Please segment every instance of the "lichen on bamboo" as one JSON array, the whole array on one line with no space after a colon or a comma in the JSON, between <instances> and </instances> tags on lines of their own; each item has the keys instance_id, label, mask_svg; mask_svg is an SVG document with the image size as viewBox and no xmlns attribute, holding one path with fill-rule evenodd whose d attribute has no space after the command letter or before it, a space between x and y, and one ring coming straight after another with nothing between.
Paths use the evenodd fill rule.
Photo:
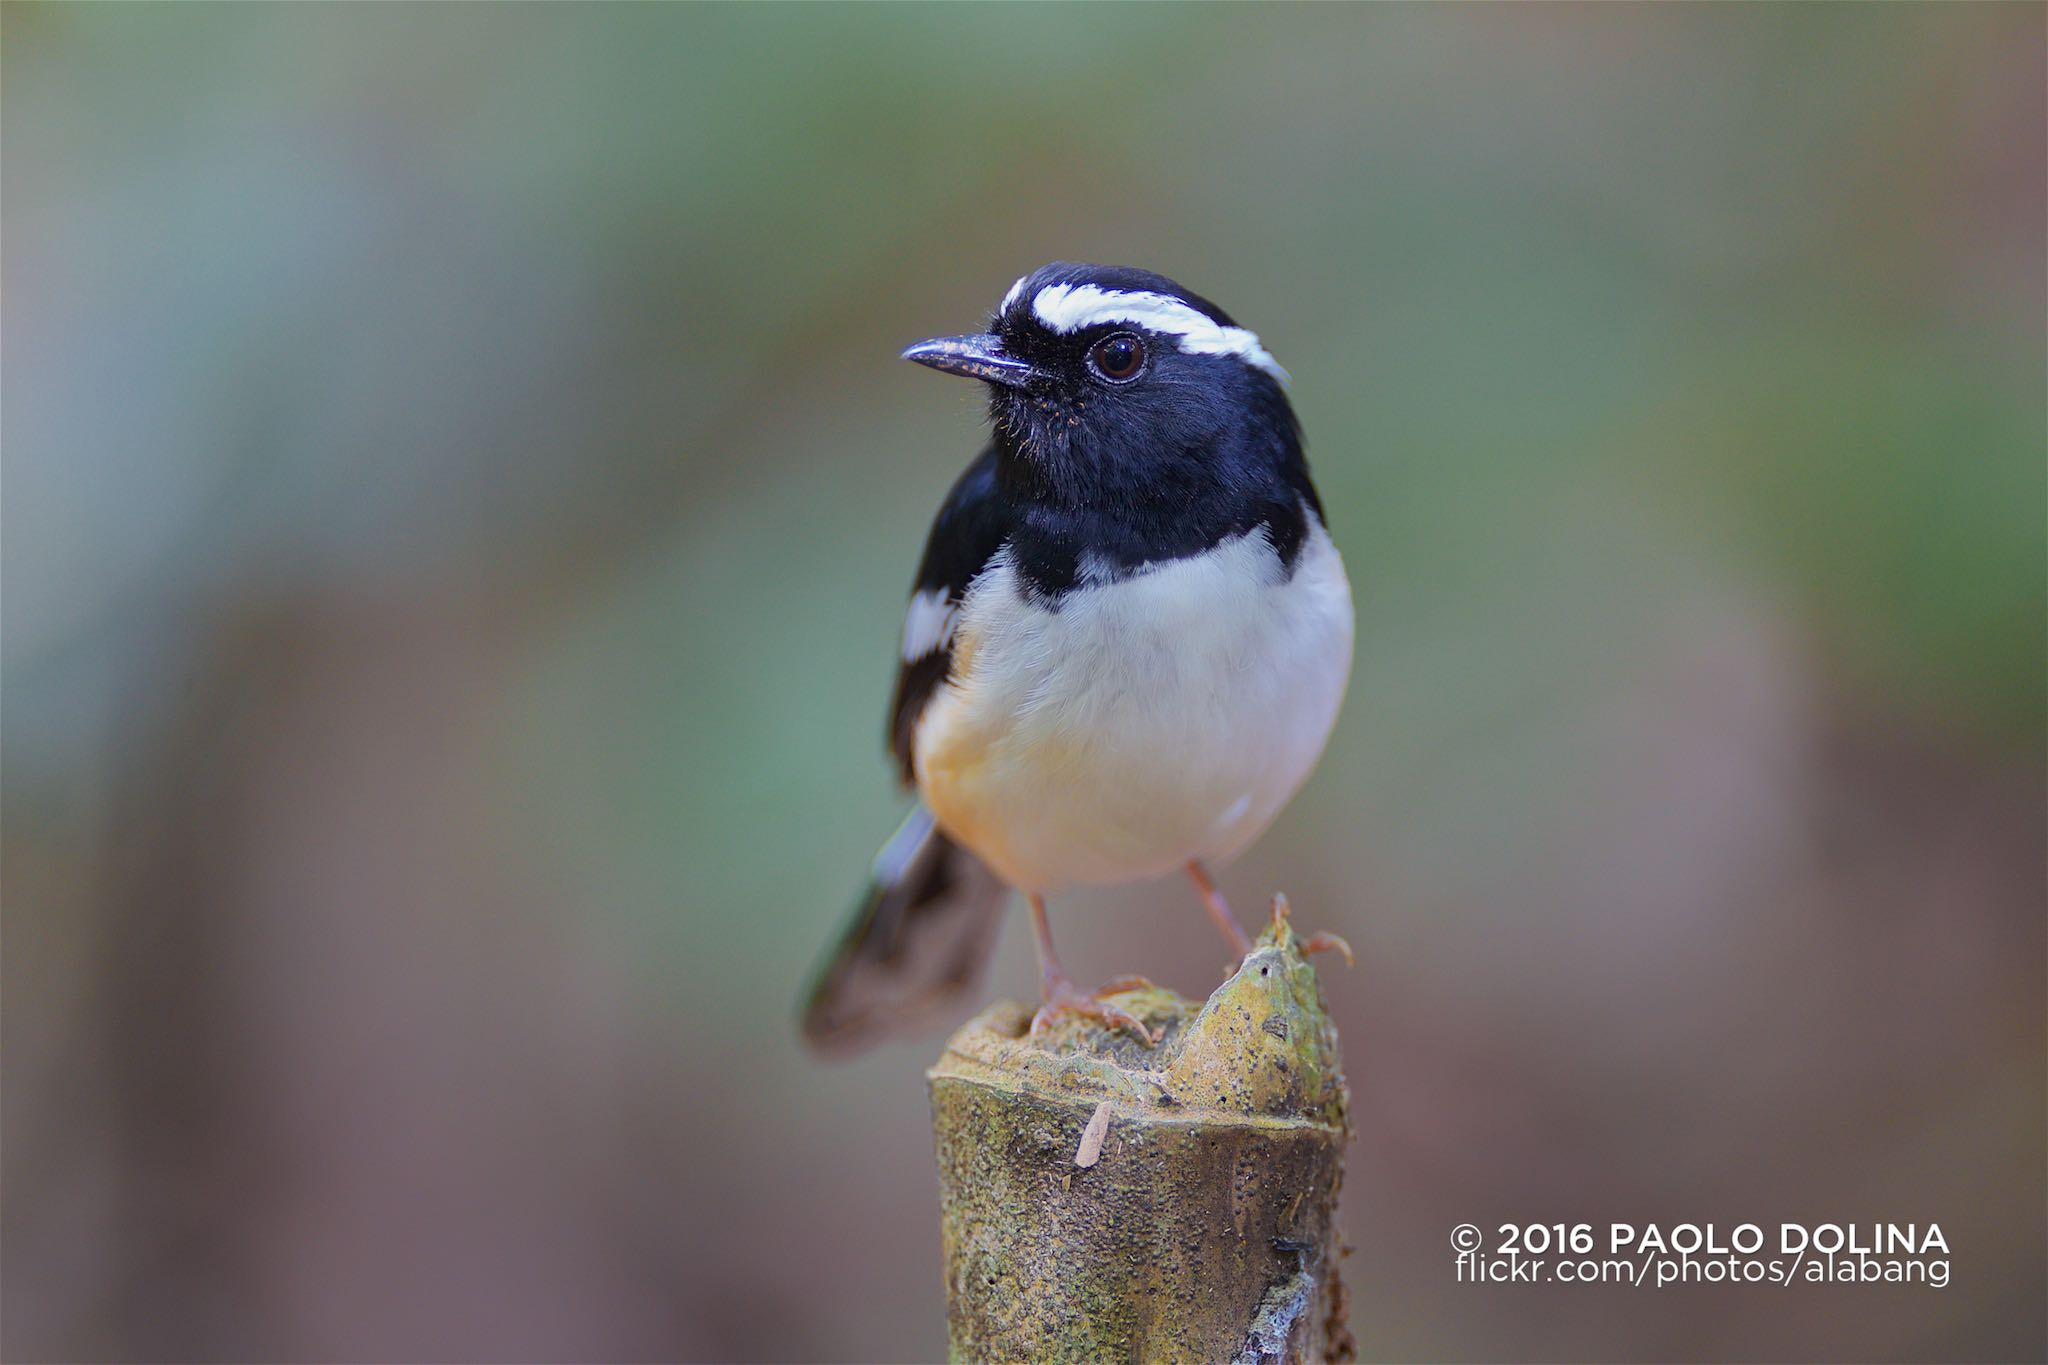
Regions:
<instances>
[{"instance_id":1,"label":"lichen on bamboo","mask_svg":"<svg viewBox=\"0 0 2048 1365\"><path fill-rule=\"evenodd\" d=\"M1064 1019L1036 1038L1028 1036L1030 1009L1013 1001L995 1005L958 1031L928 1075L938 1150L951 1350L956 1361L1317 1361L1350 1359L1335 1212L1349 1121L1338 1039L1283 903L1239 969L1200 1006L1157 986L1139 986L1112 997L1160 1039L1154 1046L1086 1019Z\"/></svg>"}]
</instances>

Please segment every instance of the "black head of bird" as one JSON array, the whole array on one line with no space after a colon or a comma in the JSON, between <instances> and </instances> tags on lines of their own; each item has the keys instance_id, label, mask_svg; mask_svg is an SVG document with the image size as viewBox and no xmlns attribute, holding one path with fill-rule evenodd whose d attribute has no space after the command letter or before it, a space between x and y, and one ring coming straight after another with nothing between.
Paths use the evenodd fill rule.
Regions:
<instances>
[{"instance_id":1,"label":"black head of bird","mask_svg":"<svg viewBox=\"0 0 2048 1365\"><path fill-rule=\"evenodd\" d=\"M1008 497L1083 521L1074 531L1111 557L1159 558L1213 544L1219 532L1241 531L1270 513L1291 524L1293 504L1305 490L1313 505L1296 419L1285 393L1286 374L1254 335L1212 302L1148 270L1054 262L1018 281L992 315L987 332L931 339L904 350L904 359L986 383L1001 484Z\"/></svg>"}]
</instances>

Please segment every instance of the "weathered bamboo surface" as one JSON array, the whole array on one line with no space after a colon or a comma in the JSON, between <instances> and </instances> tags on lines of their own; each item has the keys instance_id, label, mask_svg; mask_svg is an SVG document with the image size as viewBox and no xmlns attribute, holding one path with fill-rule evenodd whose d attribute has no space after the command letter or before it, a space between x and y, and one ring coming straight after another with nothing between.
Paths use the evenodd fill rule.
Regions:
<instances>
[{"instance_id":1,"label":"weathered bamboo surface","mask_svg":"<svg viewBox=\"0 0 2048 1365\"><path fill-rule=\"evenodd\" d=\"M1035 1040L1025 1036L1031 1010L1015 1001L996 1005L960 1029L928 1075L938 1150L951 1356L972 1362L1320 1362L1352 1359L1335 1214L1349 1128L1338 1038L1324 1008L1316 978L1277 901L1275 918L1236 973L1200 1006L1161 988L1142 984L1111 997L1160 1036L1154 1047L1086 1020L1066 1020Z\"/></svg>"}]
</instances>

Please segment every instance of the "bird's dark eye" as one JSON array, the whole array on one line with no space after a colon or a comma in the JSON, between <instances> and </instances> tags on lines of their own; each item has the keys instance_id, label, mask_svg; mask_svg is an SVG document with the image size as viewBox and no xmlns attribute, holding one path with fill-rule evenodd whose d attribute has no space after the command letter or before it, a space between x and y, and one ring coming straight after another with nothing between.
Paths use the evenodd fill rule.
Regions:
<instances>
[{"instance_id":1,"label":"bird's dark eye","mask_svg":"<svg viewBox=\"0 0 2048 1365\"><path fill-rule=\"evenodd\" d=\"M1103 339L1095 344L1089 352L1090 362L1097 373L1106 379L1117 382L1129 380L1137 374L1145 359L1144 343L1136 336L1128 333L1120 333Z\"/></svg>"}]
</instances>

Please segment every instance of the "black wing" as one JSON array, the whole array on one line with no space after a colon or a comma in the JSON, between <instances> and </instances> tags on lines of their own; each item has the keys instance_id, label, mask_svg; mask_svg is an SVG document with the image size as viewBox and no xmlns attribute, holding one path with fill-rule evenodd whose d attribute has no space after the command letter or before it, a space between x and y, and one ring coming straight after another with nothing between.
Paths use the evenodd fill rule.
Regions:
<instances>
[{"instance_id":1,"label":"black wing","mask_svg":"<svg viewBox=\"0 0 2048 1365\"><path fill-rule=\"evenodd\" d=\"M813 983L803 1018L803 1032L812 1045L826 1051L847 1052L955 1002L974 987L998 939L1009 890L993 872L937 829L930 813L920 804L876 860L871 881L845 931Z\"/></svg>"},{"instance_id":2,"label":"black wing","mask_svg":"<svg viewBox=\"0 0 2048 1365\"><path fill-rule=\"evenodd\" d=\"M992 444L959 477L935 518L915 580L911 609L906 622L903 655L912 653L913 632L917 632L917 657L905 657L900 665L890 711L889 744L906 786L913 781L912 742L917 723L935 690L949 677L954 655L952 630L938 626L943 614L955 611L967 588L1009 538L1011 515L996 482L996 453Z\"/></svg>"}]
</instances>

